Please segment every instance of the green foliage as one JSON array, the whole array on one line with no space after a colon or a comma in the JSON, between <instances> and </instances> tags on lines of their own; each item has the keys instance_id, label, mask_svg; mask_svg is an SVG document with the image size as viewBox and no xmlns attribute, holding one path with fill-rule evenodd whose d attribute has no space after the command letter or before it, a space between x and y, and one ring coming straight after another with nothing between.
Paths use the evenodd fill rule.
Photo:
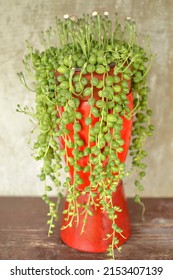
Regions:
<instances>
[{"instance_id":1,"label":"green foliage","mask_svg":"<svg viewBox=\"0 0 173 280\"><path fill-rule=\"evenodd\" d=\"M18 105L17 111L31 116L36 122L38 134L37 139L33 146L35 159L43 162L40 176L40 180L44 182L44 192L43 199L49 206L49 236L53 231L55 225L54 221L57 217L59 199L62 195L60 190L64 187L68 189L67 201L69 202L68 215L68 226L72 226L73 221L78 219L78 208L83 209L84 216L82 232L84 230L88 215L93 215L90 206L100 207L107 212L109 218L112 222L112 232L107 234L107 238L111 240L107 255L114 256L114 247L118 247L118 235L122 235L122 230L116 226L116 218L121 210L118 206L113 206L112 195L121 180L133 170L136 172L135 186L136 190L135 201L143 206L140 197L140 193L143 189L142 180L145 175L146 166L143 160L147 154L143 147L147 137L152 135L154 128L150 121L152 113L148 103L149 95L149 90L146 79L153 59L149 44L148 37L138 35L134 21L127 19L123 27L116 18L114 27L107 14L103 15L96 15L85 15L81 18L74 20L68 17L63 20L57 19L55 31L51 29L41 33L43 50L35 50L31 44L27 44L28 52L23 60L26 72L34 81L34 87L31 91L35 91L35 109L22 108ZM124 142L121 135L123 124L123 118L128 119L133 118L133 128L130 155L132 159L132 167L130 171L126 172L124 163L120 161L118 156L124 149ZM82 168L77 161L86 155L89 159L89 164L83 168L83 172L90 172L90 184L82 193L88 193L88 201L86 205L81 205L76 202L80 193L78 189L83 182L78 173ZM82 97L88 98L90 113L85 120L89 130L87 148L80 134L82 114L78 110ZM64 168L67 175L66 182L61 186L60 176L61 158L65 154L68 165ZM129 93L129 81L132 88L134 103L134 109L130 109L127 97ZM57 190L57 203L53 202L49 196L54 186ZM74 135L74 143L69 140L68 124L72 124ZM21 71L18 75L23 85L30 90L24 75ZM72 183L68 174L70 166L74 166L74 182ZM61 149L57 137L63 138L66 144L65 149ZM94 99L94 89L98 89L99 100ZM68 156L66 147L71 148L73 157ZM98 119L95 124L91 123L93 116ZM95 202L96 189L100 199ZM48 178L52 179L52 185L47 183ZM109 73L113 70L114 75ZM96 71L97 77L93 76ZM60 107L64 108L62 113ZM105 166L106 157L108 161ZM90 75L90 81L87 75Z\"/></svg>"}]
</instances>

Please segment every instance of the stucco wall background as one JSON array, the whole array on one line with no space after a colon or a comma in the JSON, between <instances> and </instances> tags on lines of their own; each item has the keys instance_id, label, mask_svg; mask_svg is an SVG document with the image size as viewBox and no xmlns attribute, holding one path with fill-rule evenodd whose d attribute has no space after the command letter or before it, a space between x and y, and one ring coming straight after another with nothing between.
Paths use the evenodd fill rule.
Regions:
<instances>
[{"instance_id":1,"label":"stucco wall background","mask_svg":"<svg viewBox=\"0 0 173 280\"><path fill-rule=\"evenodd\" d=\"M151 36L151 44L153 52L157 54L150 75L150 85L151 89L150 104L153 109L153 115L152 120L156 128L154 136L147 141L146 148L149 152L147 160L148 167L143 196L165 196L163 197L173 196L173 173L172 169L173 161L173 64L173 21L172 17L173 7L173 0L107 0L103 1L95 0L51 0L47 1L41 0L0 0L0 195L28 196L33 196L42 194L42 184L37 177L40 169L40 163L34 161L31 156L31 150L27 143L29 138L29 132L31 125L27 116L16 113L16 105L19 103L25 105L32 105L34 97L23 88L18 79L16 73L22 70L22 61L25 51L25 39L37 44L38 38L38 32L46 29L54 23L55 16L63 17L66 12L72 15L79 15L83 13L90 13L95 10L102 12L106 10L112 14L117 11L121 18L131 16L138 23L138 30ZM134 192L134 188L131 180L126 180L126 192L127 196L132 196ZM62 172L62 181L65 174Z\"/></svg>"}]
</instances>

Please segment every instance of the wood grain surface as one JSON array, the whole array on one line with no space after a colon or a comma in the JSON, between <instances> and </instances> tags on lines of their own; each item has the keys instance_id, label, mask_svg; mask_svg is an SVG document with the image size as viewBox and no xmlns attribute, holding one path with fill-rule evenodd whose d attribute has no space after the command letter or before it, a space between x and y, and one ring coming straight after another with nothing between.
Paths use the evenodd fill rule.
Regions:
<instances>
[{"instance_id":1,"label":"wood grain surface","mask_svg":"<svg viewBox=\"0 0 173 280\"><path fill-rule=\"evenodd\" d=\"M47 236L47 229L46 218L47 208L43 201L39 198L0 197L0 260L6 260L10 259L17 260L24 260L28 259L37 260L70 260L74 259L87 260L100 260L107 259L106 253L83 253L68 247L61 240L59 236L59 226L58 224L54 234L49 239ZM131 221L132 233L131 237L122 247L122 253L116 253L116 259L121 260L140 260L145 259L149 260L153 259L160 260L173 260L173 199L165 198L143 198L146 208L144 223L141 218L141 210L140 206L135 204L132 199L128 199Z\"/></svg>"}]
</instances>

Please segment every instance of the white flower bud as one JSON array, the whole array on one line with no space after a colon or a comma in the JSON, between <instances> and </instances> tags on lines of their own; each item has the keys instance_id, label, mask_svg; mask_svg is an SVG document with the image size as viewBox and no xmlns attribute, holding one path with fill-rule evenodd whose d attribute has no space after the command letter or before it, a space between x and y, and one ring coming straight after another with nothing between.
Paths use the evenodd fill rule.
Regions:
<instances>
[{"instance_id":1,"label":"white flower bud","mask_svg":"<svg viewBox=\"0 0 173 280\"><path fill-rule=\"evenodd\" d=\"M97 10L96 12L95 10L92 14L92 16L97 16L98 14Z\"/></svg>"},{"instance_id":2,"label":"white flower bud","mask_svg":"<svg viewBox=\"0 0 173 280\"><path fill-rule=\"evenodd\" d=\"M64 19L68 19L69 18L69 14L65 14L64 17Z\"/></svg>"},{"instance_id":3,"label":"white flower bud","mask_svg":"<svg viewBox=\"0 0 173 280\"><path fill-rule=\"evenodd\" d=\"M107 12L106 10L104 13L105 16L108 16L109 14L108 10Z\"/></svg>"}]
</instances>

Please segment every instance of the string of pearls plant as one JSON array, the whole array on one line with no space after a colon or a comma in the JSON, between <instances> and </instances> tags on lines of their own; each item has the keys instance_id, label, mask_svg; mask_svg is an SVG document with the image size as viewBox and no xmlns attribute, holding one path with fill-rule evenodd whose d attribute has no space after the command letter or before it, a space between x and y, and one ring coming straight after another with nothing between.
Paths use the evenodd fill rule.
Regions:
<instances>
[{"instance_id":1,"label":"string of pearls plant","mask_svg":"<svg viewBox=\"0 0 173 280\"><path fill-rule=\"evenodd\" d=\"M31 116L36 123L38 133L36 142L32 145L35 152L34 159L43 161L40 178L44 183L44 189L43 200L49 205L48 222L49 226L48 235L52 234L57 217L59 202L64 188L68 190L67 199L69 203L69 222L67 226L71 226L74 219L78 219L78 208L82 207L85 214L83 232L88 215L92 215L89 206L95 203L94 198L96 190L100 197L96 206L101 206L103 210L107 212L109 218L112 222L112 233L104 237L110 239L110 244L107 255L114 256L114 247L118 246L117 234L122 234L122 230L116 225L117 213L122 210L117 206L112 207L112 194L120 181L134 170L136 175L135 182L136 190L135 201L141 204L140 193L143 189L142 179L145 175L146 165L143 160L147 155L144 146L147 137L153 134L154 127L150 121L152 112L149 106L149 88L147 84L147 78L153 59L153 55L150 49L149 38L138 34L135 22L128 17L122 26L116 14L114 25L109 18L108 11L102 15L95 12L91 15L85 14L80 18L65 16L63 20L57 18L55 29L51 28L41 34L42 50L37 50L27 41L27 47L28 51L23 61L27 74L18 73L19 78L26 88L35 93L35 109L18 106L17 111ZM134 118L130 155L132 159L132 166L128 173L125 168L125 164L120 161L118 156L123 150L124 141L121 136L122 124L122 117L129 119ZM82 97L88 97L88 102L91 108L90 113L85 122L89 129L89 145L82 150L85 144L80 135L81 126L79 121L83 116L78 110ZM77 203L77 198L81 193L79 189L84 180L80 179L79 171L90 172L90 183L82 193L89 193L88 205L81 205ZM62 167L61 156L66 156L67 165L64 169L67 173L66 180L61 187L60 171ZM66 148L61 149L59 144L58 137L62 137L68 147L73 149L73 157L69 157ZM129 92L129 81L131 81L134 103L134 109L130 110L127 96ZM78 164L78 160L89 155L89 164L84 169ZM74 142L69 141L69 131L66 126L73 122ZM57 202L52 201L50 194L54 187L57 191ZM74 166L74 182L72 183L69 174L69 166ZM95 100L93 94L94 88L98 89L99 100ZM27 77L34 81L32 90L28 85ZM103 76L102 81L94 76L94 72ZM99 118L93 126L92 117ZM91 82L85 76L88 72L91 76ZM62 114L58 109L62 107L65 109ZM109 74L112 67L114 76ZM102 163L108 158L106 166ZM53 182L48 184L48 177Z\"/></svg>"}]
</instances>

